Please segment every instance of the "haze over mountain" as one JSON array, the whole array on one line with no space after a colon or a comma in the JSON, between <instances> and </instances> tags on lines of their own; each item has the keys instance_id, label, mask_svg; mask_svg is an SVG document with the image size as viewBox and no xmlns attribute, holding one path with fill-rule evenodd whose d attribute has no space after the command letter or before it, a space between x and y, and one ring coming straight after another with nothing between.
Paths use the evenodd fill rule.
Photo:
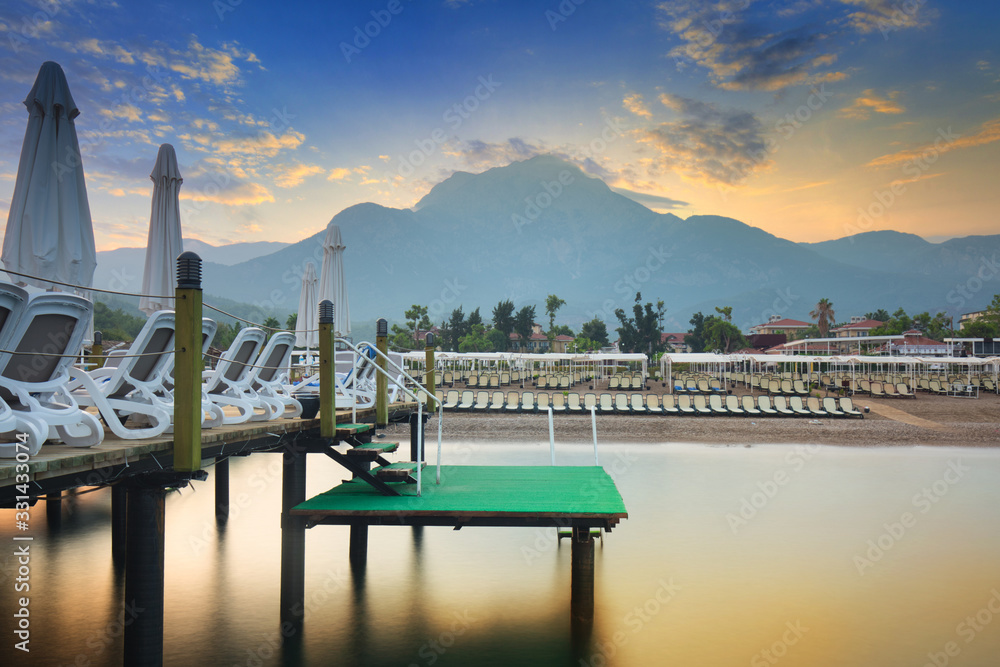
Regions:
<instances>
[{"instance_id":1,"label":"haze over mountain","mask_svg":"<svg viewBox=\"0 0 1000 667\"><path fill-rule=\"evenodd\" d=\"M543 321L545 296L555 294L567 301L556 320L575 326L597 315L614 328L616 307L630 311L637 290L645 301L663 300L668 308L664 329L684 331L693 311L714 312L714 306L733 305L733 321L744 330L775 315L808 320L808 313L821 297L833 301L839 321L877 309L960 313L983 308L1000 289L1000 236L966 237L935 245L913 235L882 230L816 244L790 242L733 219L708 215L681 218L651 211L557 157L541 156L478 174L458 172L433 188L413 209L394 209L370 203L354 205L333 216L347 247L344 258L352 316L357 322L382 317L400 323L405 309L415 303L429 306L432 321L439 323L461 304L467 313L479 306L485 319L499 300L511 299L517 307L535 304L539 322ZM263 310L283 314L296 310L302 273L308 260L322 266L322 232L267 254L256 255L258 244L239 244L252 258L228 266L204 248L206 300L214 295L258 305ZM116 251L100 254L99 262L113 265Z\"/></svg>"}]
</instances>

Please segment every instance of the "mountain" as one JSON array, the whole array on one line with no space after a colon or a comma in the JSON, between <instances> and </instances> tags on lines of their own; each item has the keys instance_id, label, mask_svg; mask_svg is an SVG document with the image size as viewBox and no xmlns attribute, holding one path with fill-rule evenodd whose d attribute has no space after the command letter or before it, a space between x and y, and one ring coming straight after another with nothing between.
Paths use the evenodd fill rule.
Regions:
<instances>
[{"instance_id":1,"label":"mountain","mask_svg":"<svg viewBox=\"0 0 1000 667\"><path fill-rule=\"evenodd\" d=\"M369 203L355 205L333 216L347 247L344 258L352 318L357 322L383 317L398 324L411 303L426 305L435 324L445 320L453 309L463 305L466 313L479 307L485 320L499 301L510 298L516 306L535 305L537 321L545 321L545 296L555 294L566 301L556 320L574 327L596 316L615 328L617 307L630 313L637 290L645 301L663 300L667 307L666 330L686 330L692 312L714 312L714 306L733 305L733 321L744 330L775 315L805 320L819 298L830 298L840 320L880 308L892 311L901 306L911 313L946 311L955 315L985 306L1000 288L1000 268L992 272L997 286L975 275L982 263L999 261L1000 236L971 237L934 245L916 236L891 232L874 232L817 244L794 243L730 218L707 215L684 218L655 212L610 189L604 182L553 156L541 156L477 174L458 172L431 189L412 209L395 209ZM324 231L273 252L231 265L216 260L204 264L206 301L217 295L282 315L297 309L299 288L306 261L321 267Z\"/></svg>"},{"instance_id":2,"label":"mountain","mask_svg":"<svg viewBox=\"0 0 1000 667\"><path fill-rule=\"evenodd\" d=\"M140 292L145 262L146 247L139 248L121 248L97 253L97 267L95 272L93 285L99 288L130 292ZM184 250L195 252L206 262L228 265L240 264L264 255L272 254L290 244L281 242L263 242L239 243L222 246L213 246L197 239L184 239Z\"/></svg>"}]
</instances>

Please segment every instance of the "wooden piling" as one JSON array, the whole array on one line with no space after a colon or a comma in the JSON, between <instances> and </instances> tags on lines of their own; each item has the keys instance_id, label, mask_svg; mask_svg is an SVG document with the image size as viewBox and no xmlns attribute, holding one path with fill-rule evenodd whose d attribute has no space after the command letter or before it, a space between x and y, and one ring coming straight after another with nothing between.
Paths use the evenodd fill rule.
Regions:
<instances>
[{"instance_id":1,"label":"wooden piling","mask_svg":"<svg viewBox=\"0 0 1000 667\"><path fill-rule=\"evenodd\" d=\"M217 458L214 468L215 514L217 524L227 523L229 516L230 478L229 474L230 470L229 459L228 457Z\"/></svg>"},{"instance_id":2,"label":"wooden piling","mask_svg":"<svg viewBox=\"0 0 1000 667\"><path fill-rule=\"evenodd\" d=\"M177 286L175 292L175 358L174 377L175 381L174 400L174 470L181 472L191 472L201 470L201 390L203 365L202 352L202 311L201 260L194 252L184 252L177 259Z\"/></svg>"},{"instance_id":3,"label":"wooden piling","mask_svg":"<svg viewBox=\"0 0 1000 667\"><path fill-rule=\"evenodd\" d=\"M123 612L124 638L124 664L130 667L160 667L163 663L164 558L165 489L159 484L145 484L141 481L128 482L127 492L125 592Z\"/></svg>"},{"instance_id":4,"label":"wooden piling","mask_svg":"<svg viewBox=\"0 0 1000 667\"><path fill-rule=\"evenodd\" d=\"M334 438L336 429L336 405L334 328L333 330L334 310L332 302L324 299L319 305L319 327L320 415L320 429L322 438Z\"/></svg>"},{"instance_id":5,"label":"wooden piling","mask_svg":"<svg viewBox=\"0 0 1000 667\"><path fill-rule=\"evenodd\" d=\"M306 499L306 451L291 444L283 452L281 533L280 613L281 624L290 623L292 628L300 628L304 615L305 548L305 521L302 517L290 515L291 509Z\"/></svg>"},{"instance_id":6,"label":"wooden piling","mask_svg":"<svg viewBox=\"0 0 1000 667\"><path fill-rule=\"evenodd\" d=\"M381 372L376 374L376 417L375 424L376 428L384 428L388 423L388 386L387 377ZM387 371L387 365L383 355L387 354L387 335L388 331L387 320L380 318L376 324L376 348L381 352L377 361L378 365L383 371Z\"/></svg>"}]
</instances>

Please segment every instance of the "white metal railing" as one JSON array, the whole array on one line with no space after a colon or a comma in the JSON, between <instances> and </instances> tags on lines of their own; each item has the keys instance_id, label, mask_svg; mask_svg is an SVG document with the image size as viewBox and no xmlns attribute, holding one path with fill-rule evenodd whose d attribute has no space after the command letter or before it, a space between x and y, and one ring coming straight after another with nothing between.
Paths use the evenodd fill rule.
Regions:
<instances>
[{"instance_id":1,"label":"white metal railing","mask_svg":"<svg viewBox=\"0 0 1000 667\"><path fill-rule=\"evenodd\" d=\"M417 395L405 386L405 382L401 383L378 365L373 363L376 372L381 373L391 382L398 386L405 393L414 399L418 406L418 418L417 441L418 450L417 473L417 495L422 496L422 464L424 459L423 412L423 404ZM405 378L410 381L421 391L428 396L428 400L437 400L435 396L428 390L426 386L417 381L408 373L377 348L368 343L369 348L382 358ZM437 474L437 483L440 483L440 475L441 425L442 414L439 401L438 459ZM344 344L359 356L366 357L364 353L352 343L342 338L335 338L335 342L340 342ZM356 409L357 403L355 399L352 408L352 422L356 421ZM369 361L375 361L369 357Z\"/></svg>"}]
</instances>

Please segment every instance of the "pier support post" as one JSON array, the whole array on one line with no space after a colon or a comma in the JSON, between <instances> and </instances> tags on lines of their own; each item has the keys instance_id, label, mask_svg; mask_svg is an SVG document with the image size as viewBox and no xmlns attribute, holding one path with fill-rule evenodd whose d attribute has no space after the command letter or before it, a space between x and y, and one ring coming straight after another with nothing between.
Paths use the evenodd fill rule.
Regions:
<instances>
[{"instance_id":1,"label":"pier support post","mask_svg":"<svg viewBox=\"0 0 1000 667\"><path fill-rule=\"evenodd\" d=\"M362 566L366 563L368 542L368 534L369 526L366 524L351 524L350 529L349 556L349 560L352 566Z\"/></svg>"},{"instance_id":2,"label":"pier support post","mask_svg":"<svg viewBox=\"0 0 1000 667\"><path fill-rule=\"evenodd\" d=\"M103 337L102 332L94 330L91 354L86 361L95 365L95 368L100 368L104 366L103 347Z\"/></svg>"},{"instance_id":3,"label":"pier support post","mask_svg":"<svg viewBox=\"0 0 1000 667\"><path fill-rule=\"evenodd\" d=\"M336 366L335 356L334 313L334 307L332 301L324 300L319 303L319 343L320 407L320 419L321 437L331 439L335 437L337 420L336 409L336 380L335 376Z\"/></svg>"},{"instance_id":4,"label":"pier support post","mask_svg":"<svg viewBox=\"0 0 1000 667\"><path fill-rule=\"evenodd\" d=\"M112 560L116 567L123 566L126 554L126 528L127 514L126 509L127 497L126 486L122 483L118 483L111 486L112 506L111 528L112 542Z\"/></svg>"},{"instance_id":5,"label":"pier support post","mask_svg":"<svg viewBox=\"0 0 1000 667\"><path fill-rule=\"evenodd\" d=\"M61 527L62 511L62 491L53 491L46 494L46 500L45 505L47 526L49 531L56 530Z\"/></svg>"},{"instance_id":6,"label":"pier support post","mask_svg":"<svg viewBox=\"0 0 1000 667\"><path fill-rule=\"evenodd\" d=\"M375 428L385 428L388 423L388 386L387 377L382 373L376 373L376 415ZM383 354L378 356L377 364L383 371L387 371L387 364L383 355L388 353L387 341L388 327L386 318L379 318L376 323L376 348Z\"/></svg>"},{"instance_id":7,"label":"pier support post","mask_svg":"<svg viewBox=\"0 0 1000 667\"><path fill-rule=\"evenodd\" d=\"M124 597L124 664L137 667L161 666L163 662L164 559L164 488L157 484L144 485L141 481L128 483L127 492L125 592Z\"/></svg>"},{"instance_id":8,"label":"pier support post","mask_svg":"<svg viewBox=\"0 0 1000 667\"><path fill-rule=\"evenodd\" d=\"M574 626L587 627L593 623L594 615L594 540L591 535L589 527L574 526L572 535L571 602L571 613Z\"/></svg>"},{"instance_id":9,"label":"pier support post","mask_svg":"<svg viewBox=\"0 0 1000 667\"><path fill-rule=\"evenodd\" d=\"M289 514L292 508L306 499L306 451L290 443L283 453L281 537L280 610L280 619L282 628L286 622L296 629L301 628L304 612L305 539L305 522L303 518Z\"/></svg>"},{"instance_id":10,"label":"pier support post","mask_svg":"<svg viewBox=\"0 0 1000 667\"><path fill-rule=\"evenodd\" d=\"M428 412L432 412L436 411L436 404L435 393L436 389L435 376L435 338L433 333L428 333L425 338L425 374L424 383L429 393L426 400Z\"/></svg>"},{"instance_id":11,"label":"pier support post","mask_svg":"<svg viewBox=\"0 0 1000 667\"><path fill-rule=\"evenodd\" d=\"M424 423L422 423L417 412L412 412L409 419L410 425L410 460L416 462L419 456L418 445L418 438L421 438L424 428ZM423 420L425 423L430 416L426 411L423 415Z\"/></svg>"},{"instance_id":12,"label":"pier support post","mask_svg":"<svg viewBox=\"0 0 1000 667\"><path fill-rule=\"evenodd\" d=\"M215 503L215 515L217 524L223 524L227 522L229 517L229 499L230 495L229 484L229 475L230 463L228 457L216 458L216 463L214 467Z\"/></svg>"},{"instance_id":13,"label":"pier support post","mask_svg":"<svg viewBox=\"0 0 1000 667\"><path fill-rule=\"evenodd\" d=\"M202 262L198 254L188 251L178 256L176 263L177 280L175 296L174 376L175 382L173 423L174 421L174 470L180 472L193 472L201 470L201 389L203 365L202 344L203 339L201 274Z\"/></svg>"}]
</instances>

